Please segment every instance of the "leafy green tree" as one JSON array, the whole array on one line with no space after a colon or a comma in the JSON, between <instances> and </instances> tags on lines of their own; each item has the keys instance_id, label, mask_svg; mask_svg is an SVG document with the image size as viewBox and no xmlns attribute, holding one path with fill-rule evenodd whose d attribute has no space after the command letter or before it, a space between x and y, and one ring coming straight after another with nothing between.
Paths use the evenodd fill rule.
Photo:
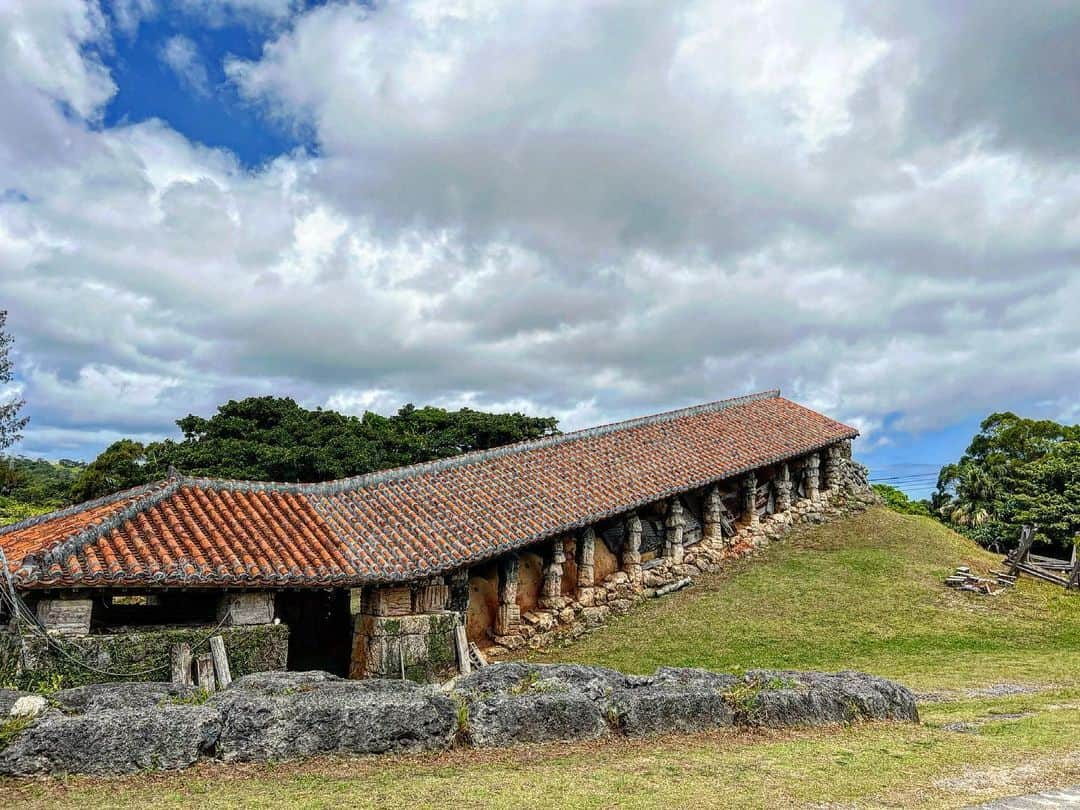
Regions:
<instances>
[{"instance_id":1,"label":"leafy green tree","mask_svg":"<svg viewBox=\"0 0 1080 810\"><path fill-rule=\"evenodd\" d=\"M491 414L468 409L449 411L440 408L405 406L395 415L387 417L369 412L358 418L323 409L307 410L290 398L254 397L226 403L209 419L191 414L177 421L183 439L155 442L144 447L135 442L115 443L89 466L71 493L76 500L90 499L132 485L166 477L170 468L189 475L231 479L312 482L342 478L393 467L439 459L556 433L557 420L518 414Z\"/></svg>"},{"instance_id":2,"label":"leafy green tree","mask_svg":"<svg viewBox=\"0 0 1080 810\"><path fill-rule=\"evenodd\" d=\"M881 496L886 506L899 513L926 516L931 516L927 503L923 501L912 501L906 493L888 484L872 484L874 490Z\"/></svg>"},{"instance_id":3,"label":"leafy green tree","mask_svg":"<svg viewBox=\"0 0 1080 810\"><path fill-rule=\"evenodd\" d=\"M71 489L72 499L77 502L88 500L148 482L146 458L146 448L141 443L128 439L121 439L111 445L86 467Z\"/></svg>"},{"instance_id":4,"label":"leafy green tree","mask_svg":"<svg viewBox=\"0 0 1080 810\"><path fill-rule=\"evenodd\" d=\"M1013 545L1023 524L1031 523L1037 526L1042 540L1068 552L1075 536L1080 530L1080 425L1068 426L1048 420L1031 420L1007 412L993 414L981 423L980 429L959 462L942 467L932 502L933 510L944 520L987 546L1004 547Z\"/></svg>"},{"instance_id":5,"label":"leafy green tree","mask_svg":"<svg viewBox=\"0 0 1080 810\"><path fill-rule=\"evenodd\" d=\"M21 399L11 398L6 401L0 401L0 450L6 449L21 439L23 430L29 422L28 417L20 417L20 412L25 403ZM0 309L0 385L10 383L13 378L13 365L9 354L14 339L6 332L6 324L7 312Z\"/></svg>"}]
</instances>

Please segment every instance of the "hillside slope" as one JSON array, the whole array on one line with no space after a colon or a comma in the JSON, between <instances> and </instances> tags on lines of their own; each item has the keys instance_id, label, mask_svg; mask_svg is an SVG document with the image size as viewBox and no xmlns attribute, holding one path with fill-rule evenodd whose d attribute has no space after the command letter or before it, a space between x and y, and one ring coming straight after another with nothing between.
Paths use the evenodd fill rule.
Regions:
<instances>
[{"instance_id":1,"label":"hillside slope","mask_svg":"<svg viewBox=\"0 0 1080 810\"><path fill-rule=\"evenodd\" d=\"M876 508L843 522L806 528L718 576L702 578L694 587L650 603L567 647L535 657L539 660L588 662L644 674L664 665L691 666L730 671L754 667L836 670L859 669L894 678L919 689L977 686L1004 681L1074 684L1080 648L1080 594L1066 594L1061 588L1027 579L1000 595L989 597L944 588L943 579L956 565L965 564L977 571L993 571L1001 560L935 521Z\"/></svg>"}]
</instances>

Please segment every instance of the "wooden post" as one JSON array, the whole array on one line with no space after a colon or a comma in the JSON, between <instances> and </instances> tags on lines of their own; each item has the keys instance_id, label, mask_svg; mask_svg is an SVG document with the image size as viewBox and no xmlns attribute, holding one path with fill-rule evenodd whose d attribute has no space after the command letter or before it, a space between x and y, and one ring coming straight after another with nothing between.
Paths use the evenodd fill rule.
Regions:
<instances>
[{"instance_id":1,"label":"wooden post","mask_svg":"<svg viewBox=\"0 0 1080 810\"><path fill-rule=\"evenodd\" d=\"M1017 575L1020 565L1026 561L1032 545L1033 545L1035 533L1035 525L1025 524L1022 528L1019 544L1014 557L1013 557L1009 572L1011 576Z\"/></svg>"},{"instance_id":2,"label":"wooden post","mask_svg":"<svg viewBox=\"0 0 1080 810\"><path fill-rule=\"evenodd\" d=\"M201 654L196 659L197 681L197 685L208 692L212 693L216 691L216 684L215 680L213 658L211 654Z\"/></svg>"},{"instance_id":3,"label":"wooden post","mask_svg":"<svg viewBox=\"0 0 1080 810\"><path fill-rule=\"evenodd\" d=\"M470 674L472 669L469 646L467 639L465 627L459 623L454 627L454 635L456 651L459 667L459 671L462 676L466 676Z\"/></svg>"},{"instance_id":4,"label":"wooden post","mask_svg":"<svg viewBox=\"0 0 1080 810\"><path fill-rule=\"evenodd\" d=\"M171 679L174 684L185 685L192 685L192 653L189 643L178 643L171 648Z\"/></svg>"},{"instance_id":5,"label":"wooden post","mask_svg":"<svg viewBox=\"0 0 1080 810\"><path fill-rule=\"evenodd\" d=\"M228 659L226 652L223 638L219 636L210 637L209 643L215 671L218 686L223 689L229 686L232 681Z\"/></svg>"},{"instance_id":6,"label":"wooden post","mask_svg":"<svg viewBox=\"0 0 1080 810\"><path fill-rule=\"evenodd\" d=\"M1078 534L1074 540L1071 557L1071 571L1066 588L1070 590L1080 589L1080 557L1077 546L1080 544L1080 534Z\"/></svg>"},{"instance_id":7,"label":"wooden post","mask_svg":"<svg viewBox=\"0 0 1080 810\"><path fill-rule=\"evenodd\" d=\"M777 494L776 508L778 512L786 512L790 510L792 503L792 480L789 465L783 462L774 480Z\"/></svg>"},{"instance_id":8,"label":"wooden post","mask_svg":"<svg viewBox=\"0 0 1080 810\"><path fill-rule=\"evenodd\" d=\"M745 525L752 527L758 526L759 518L757 512L757 482L756 473L752 471L745 475L742 481L742 517Z\"/></svg>"}]
</instances>

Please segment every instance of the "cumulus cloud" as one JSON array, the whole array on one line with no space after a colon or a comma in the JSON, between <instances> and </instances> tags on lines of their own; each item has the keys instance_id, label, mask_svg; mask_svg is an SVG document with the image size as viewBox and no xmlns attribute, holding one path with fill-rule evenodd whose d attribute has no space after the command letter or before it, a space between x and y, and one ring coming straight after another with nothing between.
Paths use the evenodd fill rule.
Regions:
<instances>
[{"instance_id":1,"label":"cumulus cloud","mask_svg":"<svg viewBox=\"0 0 1080 810\"><path fill-rule=\"evenodd\" d=\"M182 85L198 95L205 96L210 93L210 83L208 74L196 44L189 38L180 34L169 37L162 45L159 54L161 60L176 76Z\"/></svg>"},{"instance_id":2,"label":"cumulus cloud","mask_svg":"<svg viewBox=\"0 0 1080 810\"><path fill-rule=\"evenodd\" d=\"M249 394L282 394L352 412L393 410L408 401L555 414L570 428L770 387L853 422L881 444L890 430L927 431L993 408L1028 406L1053 417L1071 413L1080 390L1080 176L1075 139L1045 131L1054 104L1071 105L1077 71L1022 43L1073 18L1056 1L1026 4L1022 26L1009 5L983 3L977 14L1001 48L978 48L979 29L946 4L807 2L444 2L264 6L280 26L256 61L230 60L226 73L248 100L277 120L313 132L318 151L284 154L255 170L227 152L194 144L160 120L100 128L95 117L116 88L92 46L106 36L96 7L55 1L38 13L18 12L7 21L0 100L28 113L0 120L0 187L18 192L0 197L0 294L25 362L21 379L34 421L24 446L32 451L93 450L106 436L166 432L177 416ZM1027 76L1035 99L986 98L1017 75ZM52 76L39 69L44 54L59 54L63 70ZM175 69L200 63L180 46Z\"/></svg>"}]
</instances>

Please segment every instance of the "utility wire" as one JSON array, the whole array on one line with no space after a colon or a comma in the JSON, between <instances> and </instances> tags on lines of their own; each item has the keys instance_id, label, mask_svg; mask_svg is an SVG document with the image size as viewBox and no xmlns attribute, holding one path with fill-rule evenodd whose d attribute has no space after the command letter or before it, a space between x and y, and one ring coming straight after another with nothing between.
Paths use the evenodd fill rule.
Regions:
<instances>
[{"instance_id":1,"label":"utility wire","mask_svg":"<svg viewBox=\"0 0 1080 810\"><path fill-rule=\"evenodd\" d=\"M15 589L7 560L2 548L0 548L0 564L4 572L4 588L0 589L0 600L11 610L20 638L22 638L24 623L34 633L42 637L47 644L68 660L89 671L115 678L132 678L166 670L171 667L171 662L166 662L159 666L126 672L111 671L92 666L71 653L65 648L58 638L50 634L25 604ZM230 616L227 610L217 625L191 647L193 651L202 647L223 626Z\"/></svg>"}]
</instances>

